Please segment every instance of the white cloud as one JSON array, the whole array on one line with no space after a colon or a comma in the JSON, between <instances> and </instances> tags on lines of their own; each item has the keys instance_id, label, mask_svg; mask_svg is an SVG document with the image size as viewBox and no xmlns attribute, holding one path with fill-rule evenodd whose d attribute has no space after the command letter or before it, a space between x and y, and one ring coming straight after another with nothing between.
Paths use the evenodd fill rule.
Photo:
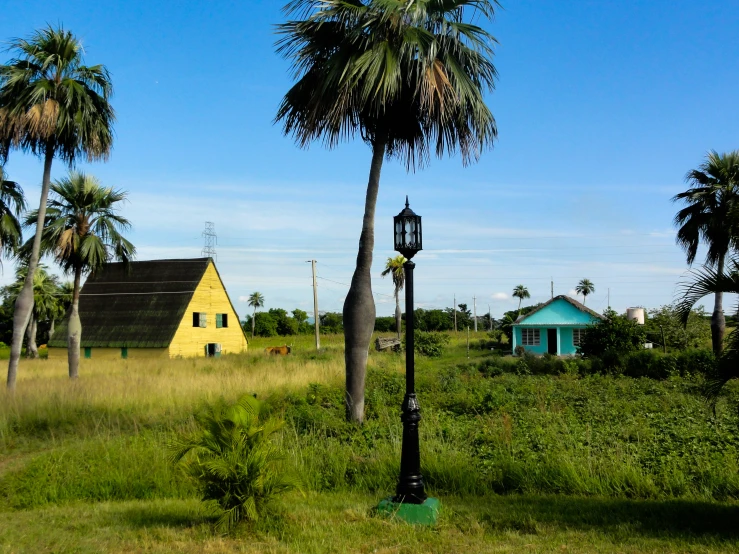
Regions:
<instances>
[{"instance_id":1,"label":"white cloud","mask_svg":"<svg viewBox=\"0 0 739 554\"><path fill-rule=\"evenodd\" d=\"M497 292L492 295L491 296L492 299L497 300L506 300L510 297L507 293L501 292Z\"/></svg>"}]
</instances>

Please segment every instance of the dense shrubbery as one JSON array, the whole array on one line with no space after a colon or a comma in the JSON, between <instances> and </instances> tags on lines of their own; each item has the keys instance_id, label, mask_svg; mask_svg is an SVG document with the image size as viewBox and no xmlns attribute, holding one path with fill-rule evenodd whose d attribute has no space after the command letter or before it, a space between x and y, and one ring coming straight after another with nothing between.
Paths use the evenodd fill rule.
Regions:
<instances>
[{"instance_id":1,"label":"dense shrubbery","mask_svg":"<svg viewBox=\"0 0 739 554\"><path fill-rule=\"evenodd\" d=\"M580 346L580 351L584 357L598 357L607 360L615 356L622 356L628 353L643 349L646 339L646 335L644 327L612 310L607 310L604 314L605 319L593 325L589 326ZM609 360L606 365L611 365Z\"/></svg>"}]
</instances>

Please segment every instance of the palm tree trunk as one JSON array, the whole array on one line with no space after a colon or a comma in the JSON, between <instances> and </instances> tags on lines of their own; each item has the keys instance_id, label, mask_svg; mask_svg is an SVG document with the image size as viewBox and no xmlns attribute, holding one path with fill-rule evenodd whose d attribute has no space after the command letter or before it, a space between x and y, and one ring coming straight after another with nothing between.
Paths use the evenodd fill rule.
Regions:
<instances>
[{"instance_id":1,"label":"palm tree trunk","mask_svg":"<svg viewBox=\"0 0 739 554\"><path fill-rule=\"evenodd\" d=\"M11 391L15 389L18 366L22 348L23 335L30 320L33 307L33 284L34 276L39 260L41 237L45 218L54 150L53 145L47 145L45 153L43 179L35 234L28 266L28 270L24 286L15 303L13 321L13 332L7 378L7 388Z\"/></svg>"},{"instance_id":2,"label":"palm tree trunk","mask_svg":"<svg viewBox=\"0 0 739 554\"><path fill-rule=\"evenodd\" d=\"M50 321L49 335L49 339L47 340L51 341L52 336L53 337L55 330L55 319L51 318Z\"/></svg>"},{"instance_id":3,"label":"palm tree trunk","mask_svg":"<svg viewBox=\"0 0 739 554\"><path fill-rule=\"evenodd\" d=\"M255 322L256 310L256 306L254 309L252 320L252 329L251 338L254 339L255 329Z\"/></svg>"},{"instance_id":4,"label":"palm tree trunk","mask_svg":"<svg viewBox=\"0 0 739 554\"><path fill-rule=\"evenodd\" d=\"M79 314L79 302L81 274L81 267L75 268L74 284L71 308L68 323L68 336L67 345L68 355L69 375L70 379L77 379L79 371L81 336L82 329Z\"/></svg>"},{"instance_id":5,"label":"palm tree trunk","mask_svg":"<svg viewBox=\"0 0 739 554\"><path fill-rule=\"evenodd\" d=\"M723 350L723 345L726 327L725 318L723 308L723 292L716 292L715 297L714 310L711 319L712 345L716 357L720 356ZM717 270L719 276L723 276L725 268L725 256L723 255L718 259Z\"/></svg>"},{"instance_id":6,"label":"palm tree trunk","mask_svg":"<svg viewBox=\"0 0 739 554\"><path fill-rule=\"evenodd\" d=\"M35 314L32 310L32 315L26 330L27 356L28 359L35 359L39 357L37 345L37 319Z\"/></svg>"},{"instance_id":7,"label":"palm tree trunk","mask_svg":"<svg viewBox=\"0 0 739 554\"><path fill-rule=\"evenodd\" d=\"M343 318L345 342L346 388L345 394L346 416L348 421L362 424L364 416L364 394L367 358L376 315L375 305L372 294L370 274L373 256L374 240L374 219L382 166L386 148L386 139L378 136L373 143L373 154L366 196L362 230L360 237L356 266L348 293L343 306Z\"/></svg>"},{"instance_id":8,"label":"palm tree trunk","mask_svg":"<svg viewBox=\"0 0 739 554\"><path fill-rule=\"evenodd\" d=\"M398 339L402 338L401 337L402 318L402 314L399 302L399 292L396 288L395 294L396 304L395 319L396 317L396 327Z\"/></svg>"}]
</instances>

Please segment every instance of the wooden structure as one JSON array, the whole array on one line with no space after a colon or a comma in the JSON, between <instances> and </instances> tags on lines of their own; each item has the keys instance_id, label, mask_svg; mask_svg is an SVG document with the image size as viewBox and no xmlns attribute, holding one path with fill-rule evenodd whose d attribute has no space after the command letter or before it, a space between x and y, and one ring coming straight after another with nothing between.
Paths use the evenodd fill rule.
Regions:
<instances>
[{"instance_id":1,"label":"wooden structure","mask_svg":"<svg viewBox=\"0 0 739 554\"><path fill-rule=\"evenodd\" d=\"M375 347L377 351L382 351L391 349L394 351L400 351L401 347L401 340L394 337L385 338L381 337L377 337L375 343Z\"/></svg>"},{"instance_id":2,"label":"wooden structure","mask_svg":"<svg viewBox=\"0 0 739 554\"><path fill-rule=\"evenodd\" d=\"M101 271L89 277L81 290L79 310L82 327L82 357L96 359L129 358L219 356L223 353L237 353L247 350L247 340L236 312L229 298L212 258L197 258L132 262L126 267L120 263L109 264ZM67 357L67 321L58 326L48 345L49 358Z\"/></svg>"}]
</instances>

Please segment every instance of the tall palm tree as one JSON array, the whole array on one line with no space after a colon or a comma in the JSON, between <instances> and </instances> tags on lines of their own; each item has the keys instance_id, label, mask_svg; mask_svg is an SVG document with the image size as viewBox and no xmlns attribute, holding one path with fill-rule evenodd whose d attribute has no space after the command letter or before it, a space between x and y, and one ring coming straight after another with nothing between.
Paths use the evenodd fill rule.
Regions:
<instances>
[{"instance_id":1,"label":"tall palm tree","mask_svg":"<svg viewBox=\"0 0 739 554\"><path fill-rule=\"evenodd\" d=\"M89 161L107 159L113 142L112 127L115 117L109 102L113 90L108 70L102 65L87 66L83 65L83 45L70 31L50 27L35 32L29 39L14 39L9 47L15 56L5 65L0 66L0 156L5 158L12 148L36 154L44 160L43 176L36 231L30 252L28 277L23 290L16 300L13 323L13 335L7 381L8 388L12 390L15 386L23 332L31 316L33 279L38 263L53 161L58 156L71 167L81 155Z\"/></svg>"},{"instance_id":2,"label":"tall palm tree","mask_svg":"<svg viewBox=\"0 0 739 554\"><path fill-rule=\"evenodd\" d=\"M581 280L578 284L575 289L577 293L583 295L583 306L586 302L586 297L596 291L593 283L587 278Z\"/></svg>"},{"instance_id":3,"label":"tall palm tree","mask_svg":"<svg viewBox=\"0 0 739 554\"><path fill-rule=\"evenodd\" d=\"M259 292L253 292L249 297L247 304L253 308L252 325L252 339L254 338L255 330L255 326L256 312L257 308L264 306L265 302L264 296Z\"/></svg>"},{"instance_id":4,"label":"tall palm tree","mask_svg":"<svg viewBox=\"0 0 739 554\"><path fill-rule=\"evenodd\" d=\"M275 118L302 148L319 139L332 148L342 140L358 135L371 147L372 154L360 240L355 269L343 309L345 344L347 419L360 423L364 418L364 388L368 350L376 315L371 286L371 269L374 244L374 219L382 165L385 157L398 157L409 171L426 164L432 150L439 156L459 150L464 164L477 160L484 149L491 147L497 134L494 117L482 98L485 91L492 91L497 74L492 62L494 37L467 17L492 18L496 0L350 0L292 0L285 9L289 15L299 18L279 25L278 52L292 60L298 82L286 93Z\"/></svg>"},{"instance_id":5,"label":"tall palm tree","mask_svg":"<svg viewBox=\"0 0 739 554\"><path fill-rule=\"evenodd\" d=\"M518 285L513 289L512 296L518 298L519 298L519 304L518 309L520 314L522 300L525 299L530 298L530 294L527 288L523 285Z\"/></svg>"},{"instance_id":6,"label":"tall palm tree","mask_svg":"<svg viewBox=\"0 0 739 554\"><path fill-rule=\"evenodd\" d=\"M51 185L51 197L48 202L41 242L41 251L53 255L64 271L74 277L71 309L68 318L68 336L67 341L69 377L75 380L78 376L82 330L79 314L80 283L83 274L96 272L113 260L128 263L135 254L135 248L120 232L130 229L130 221L118 214L119 207L127 198L126 192L102 186L96 177L72 170L67 177L56 181ZM26 217L26 225L33 225L39 215L34 211Z\"/></svg>"},{"instance_id":7,"label":"tall palm tree","mask_svg":"<svg viewBox=\"0 0 739 554\"><path fill-rule=\"evenodd\" d=\"M724 274L726 258L731 248L739 246L739 150L721 154L714 151L708 153L705 160L698 168L687 173L686 180L691 186L688 190L676 195L672 200L687 205L675 215L674 223L678 228L676 242L685 250L688 264L692 265L695 260L700 242L704 242L707 247L705 263L715 268L718 275ZM711 319L712 343L714 352L718 357L722 350L726 326L723 308L723 293L717 290L714 295L714 309Z\"/></svg>"},{"instance_id":8,"label":"tall palm tree","mask_svg":"<svg viewBox=\"0 0 739 554\"><path fill-rule=\"evenodd\" d=\"M33 283L33 306L32 315L26 329L27 353L27 358L38 358L38 352L36 339L38 322L57 317L60 311L59 279L48 272L48 268L40 263L35 273ZM15 281L3 288L3 295L14 301L21 292L28 273L28 266L22 261L16 268Z\"/></svg>"},{"instance_id":9,"label":"tall palm tree","mask_svg":"<svg viewBox=\"0 0 739 554\"><path fill-rule=\"evenodd\" d=\"M690 280L682 284L682 296L677 305L677 313L681 316L683 323L687 323L694 305L707 295L719 293L739 294L739 256L730 260L723 272L719 272L717 268L706 266L692 271ZM712 401L716 400L721 390L729 380L739 378L739 329L734 329L730 334L727 341L726 347L718 358L718 365L716 373L708 376L705 390L708 396ZM736 308L736 313L739 318L739 302Z\"/></svg>"},{"instance_id":10,"label":"tall palm tree","mask_svg":"<svg viewBox=\"0 0 739 554\"><path fill-rule=\"evenodd\" d=\"M407 260L403 255L399 255L394 258L388 257L385 268L381 275L384 277L390 274L394 285L394 293L396 304L395 316L396 318L396 328L399 339L401 335L402 315L399 300L399 292L403 289L405 280L404 264Z\"/></svg>"},{"instance_id":11,"label":"tall palm tree","mask_svg":"<svg viewBox=\"0 0 739 554\"><path fill-rule=\"evenodd\" d=\"M4 168L0 164L0 253L7 255L14 255L22 240L22 232L21 225L18 218L26 208L26 201L21 187L15 182L8 180Z\"/></svg>"}]
</instances>

